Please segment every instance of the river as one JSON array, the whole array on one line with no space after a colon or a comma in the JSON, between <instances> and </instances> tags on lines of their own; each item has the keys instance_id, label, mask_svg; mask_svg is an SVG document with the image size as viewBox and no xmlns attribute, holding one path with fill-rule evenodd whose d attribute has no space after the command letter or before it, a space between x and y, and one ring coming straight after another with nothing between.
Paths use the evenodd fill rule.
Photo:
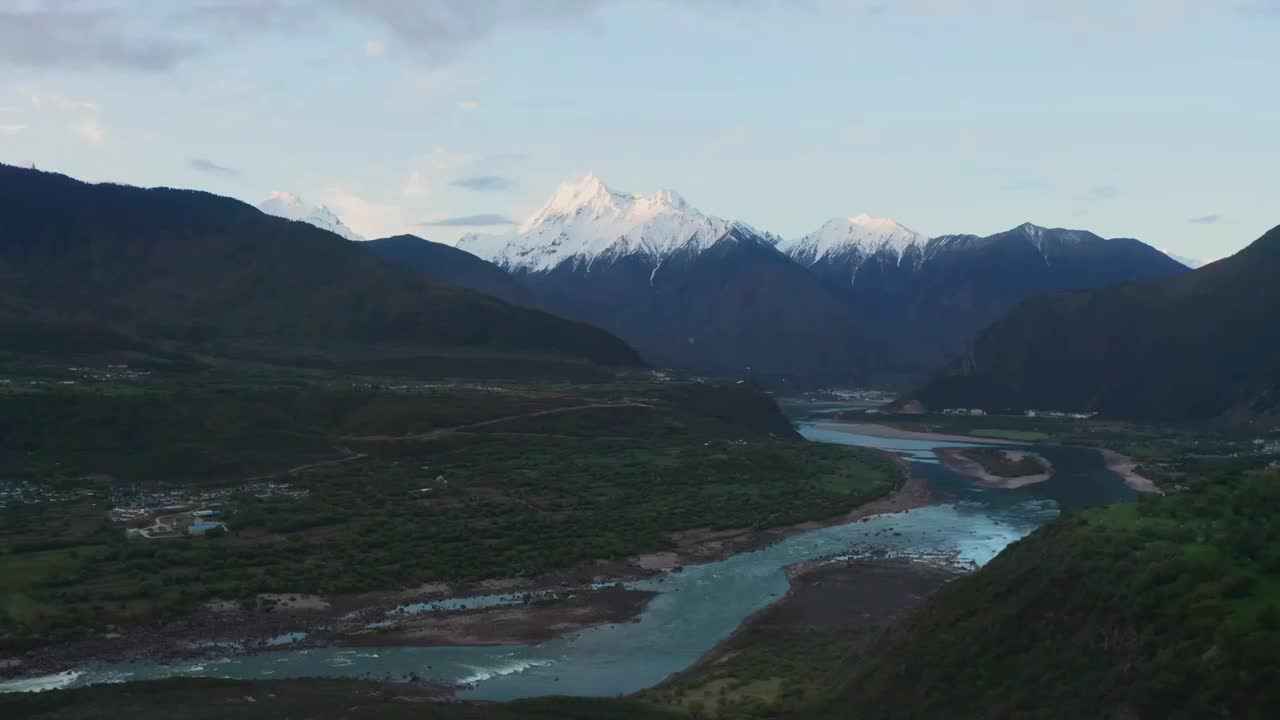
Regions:
<instances>
[{"instance_id":1,"label":"river","mask_svg":"<svg viewBox=\"0 0 1280 720\"><path fill-rule=\"evenodd\" d=\"M212 676L243 679L328 676L345 677L402 678L412 672L423 678L467 685L459 696L469 699L502 700L552 694L611 696L641 690L688 666L728 636L750 615L787 592L786 566L805 561L836 556L900 557L938 560L968 566L985 564L1006 546L1058 515L1060 505L1083 507L1133 498L1134 492L1106 468L1099 453L1085 449L1039 446L1033 448L1054 463L1057 473L1051 481L1015 490L983 489L937 462L932 448L957 446L963 443L878 438L824 430L814 416L801 416L795 422L800 433L810 440L881 448L901 454L926 482L937 503L925 508L802 533L760 550L741 553L718 562L687 567L681 572L629 585L659 592L635 622L594 628L536 645L442 647L332 648L279 649L268 652L170 664L99 664L56 675L0 683L0 691L18 691L181 676Z\"/></svg>"}]
</instances>

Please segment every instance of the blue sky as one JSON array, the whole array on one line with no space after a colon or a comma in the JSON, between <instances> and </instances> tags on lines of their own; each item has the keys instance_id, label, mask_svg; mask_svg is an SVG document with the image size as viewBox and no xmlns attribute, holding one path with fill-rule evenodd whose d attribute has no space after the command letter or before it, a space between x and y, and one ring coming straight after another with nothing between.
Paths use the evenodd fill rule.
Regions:
<instances>
[{"instance_id":1,"label":"blue sky","mask_svg":"<svg viewBox=\"0 0 1280 720\"><path fill-rule=\"evenodd\" d=\"M464 227L455 219L522 220L561 182L594 171L614 187L642 192L672 187L703 210L788 236L809 233L829 217L864 212L894 218L926 234L995 232L1023 223L1085 228L1109 236L1133 236L1185 256L1226 256L1280 222L1275 169L1280 158L1280 0L698 0L200 0L153 3L124 0L0 0L0 161L56 170L86 179L201 188L256 203L272 190L287 190L328 206L369 237L407 231L448 242L467 230L501 230L511 226Z\"/></svg>"}]
</instances>

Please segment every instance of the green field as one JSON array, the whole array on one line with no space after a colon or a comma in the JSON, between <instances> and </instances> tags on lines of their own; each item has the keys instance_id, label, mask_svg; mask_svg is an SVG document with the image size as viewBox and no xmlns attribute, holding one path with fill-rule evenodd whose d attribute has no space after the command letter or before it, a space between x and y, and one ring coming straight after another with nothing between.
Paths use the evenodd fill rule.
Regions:
<instances>
[{"instance_id":1,"label":"green field","mask_svg":"<svg viewBox=\"0 0 1280 720\"><path fill-rule=\"evenodd\" d=\"M969 434L979 437L1011 440L1021 442L1040 442L1052 438L1048 433L1036 431L1001 429L980 428L971 430Z\"/></svg>"},{"instance_id":2,"label":"green field","mask_svg":"<svg viewBox=\"0 0 1280 720\"><path fill-rule=\"evenodd\" d=\"M214 598L242 599L269 592L337 594L412 587L428 582L534 575L587 562L673 548L671 533L683 530L775 527L840 514L899 487L904 474L893 461L874 452L810 444L798 438L769 398L747 387L627 383L552 388L351 390L351 382L323 381L290 386L222 383L208 389L185 386L118 395L65 392L0 400L4 423L17 428L24 417L39 417L39 427L6 438L26 478L47 471L66 485L90 471L162 488L178 484L212 487L244 480L243 476L352 452L365 457L299 472L288 480L310 494L300 499L237 499L226 510L230 533L223 537L125 541L123 528L107 521L105 492L67 503L19 504L0 514L0 632L12 644L84 631L92 626L162 616ZM200 448L175 456L172 447Z\"/></svg>"}]
</instances>

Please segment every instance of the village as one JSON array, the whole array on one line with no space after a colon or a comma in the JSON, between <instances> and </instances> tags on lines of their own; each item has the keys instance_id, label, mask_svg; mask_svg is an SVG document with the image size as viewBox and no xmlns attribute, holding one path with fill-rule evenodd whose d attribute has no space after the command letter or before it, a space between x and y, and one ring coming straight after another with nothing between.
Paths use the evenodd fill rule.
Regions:
<instances>
[{"instance_id":1,"label":"village","mask_svg":"<svg viewBox=\"0 0 1280 720\"><path fill-rule=\"evenodd\" d=\"M0 481L0 512L24 504L69 503L96 497L109 498L110 509L105 513L111 522L124 526L125 536L131 540L149 540L208 535L228 532L229 528L221 518L235 500L250 498L261 500L287 500L307 497L311 491L286 482L272 481L256 481L232 487L200 490L172 489L141 490L135 487L114 486L108 490L91 487L111 483L109 476L89 476L81 480L89 486L68 490L30 481Z\"/></svg>"}]
</instances>

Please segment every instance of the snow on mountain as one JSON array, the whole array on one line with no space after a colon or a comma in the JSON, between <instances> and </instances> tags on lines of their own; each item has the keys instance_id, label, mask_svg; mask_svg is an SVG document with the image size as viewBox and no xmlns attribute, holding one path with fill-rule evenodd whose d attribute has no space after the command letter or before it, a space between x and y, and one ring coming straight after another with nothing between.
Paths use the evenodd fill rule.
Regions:
<instances>
[{"instance_id":1,"label":"snow on mountain","mask_svg":"<svg viewBox=\"0 0 1280 720\"><path fill-rule=\"evenodd\" d=\"M333 232L349 240L362 242L365 238L350 228L334 213L323 205L313 205L288 192L274 191L265 200L258 205L258 209L268 214L292 220L305 222L319 228Z\"/></svg>"},{"instance_id":2,"label":"snow on mountain","mask_svg":"<svg viewBox=\"0 0 1280 720\"><path fill-rule=\"evenodd\" d=\"M1192 258L1176 254L1169 251L1164 248L1157 248L1158 250L1177 262L1191 269L1197 269L1207 264L1212 261L1207 260Z\"/></svg>"},{"instance_id":3,"label":"snow on mountain","mask_svg":"<svg viewBox=\"0 0 1280 720\"><path fill-rule=\"evenodd\" d=\"M801 264L811 266L827 259L860 257L864 259L880 253L889 253L898 260L912 247L923 249L927 241L926 237L891 219L873 217L864 213L853 217L831 219L814 232L800 238L778 241L777 248Z\"/></svg>"},{"instance_id":4,"label":"snow on mountain","mask_svg":"<svg viewBox=\"0 0 1280 720\"><path fill-rule=\"evenodd\" d=\"M700 253L737 228L759 237L766 237L745 224L705 215L672 190L661 190L649 196L611 189L592 173L577 182L560 184L544 206L529 217L513 235L467 235L459 239L456 246L510 270L541 272L550 270L567 261L590 263L601 257L643 256L655 265L676 252Z\"/></svg>"}]
</instances>

